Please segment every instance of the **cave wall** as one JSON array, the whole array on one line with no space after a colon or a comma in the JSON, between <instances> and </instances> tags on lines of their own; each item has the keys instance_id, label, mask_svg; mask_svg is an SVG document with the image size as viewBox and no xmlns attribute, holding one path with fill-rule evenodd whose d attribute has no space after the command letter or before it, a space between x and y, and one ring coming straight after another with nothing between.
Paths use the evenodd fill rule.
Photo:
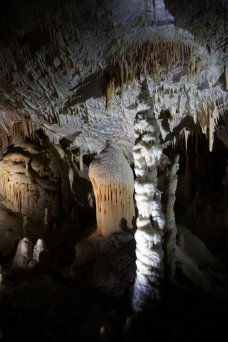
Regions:
<instances>
[{"instance_id":1,"label":"cave wall","mask_svg":"<svg viewBox=\"0 0 228 342\"><path fill-rule=\"evenodd\" d=\"M227 150L223 144L216 138L214 151L212 153L208 151L207 144L205 137L200 134L197 151L195 148L195 135L190 138L187 152L185 149L180 150L180 169L178 181L176 208L176 216L177 222L187 227L204 242L215 255L225 261L227 257L228 248L227 243L227 233L228 229L227 222L227 183L226 179L227 171Z\"/></svg>"},{"instance_id":2,"label":"cave wall","mask_svg":"<svg viewBox=\"0 0 228 342\"><path fill-rule=\"evenodd\" d=\"M59 209L59 186L60 176L55 166L51 165L47 155L40 153L39 155L28 152L18 147L18 149L13 148L6 153L0 163L1 181L1 194L4 198L3 202L5 206L11 209L15 212L19 212L23 215L35 217L43 217L44 215L45 208L47 208L52 212L51 216L56 216Z\"/></svg>"}]
</instances>

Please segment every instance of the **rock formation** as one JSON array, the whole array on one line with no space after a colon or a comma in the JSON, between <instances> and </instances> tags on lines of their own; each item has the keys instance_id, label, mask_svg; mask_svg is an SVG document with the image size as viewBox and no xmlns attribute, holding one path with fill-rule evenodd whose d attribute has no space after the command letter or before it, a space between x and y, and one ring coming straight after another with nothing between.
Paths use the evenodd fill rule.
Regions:
<instances>
[{"instance_id":1,"label":"rock formation","mask_svg":"<svg viewBox=\"0 0 228 342\"><path fill-rule=\"evenodd\" d=\"M12 285L14 277L32 277L36 272L61 282L68 269L80 291L85 283L111 296L131 295L133 308L137 313L160 301L163 289L180 292L194 289L225 298L227 283L228 245L228 183L227 179L228 117L228 0L114 0L58 0L48 1L10 0L0 7L0 263L4 270L4 283ZM46 268L32 267L43 262L47 248L50 253L50 262ZM99 337L106 339L109 331L102 328ZM99 322L99 328L110 326L105 322ZM13 273L13 268L24 271Z\"/></svg>"},{"instance_id":2,"label":"rock formation","mask_svg":"<svg viewBox=\"0 0 228 342\"><path fill-rule=\"evenodd\" d=\"M150 301L160 301L161 282L163 278L164 267L163 266L163 244L164 226L165 222L161 207L161 195L157 187L157 167L159 163L162 151L159 141L159 130L151 108L139 115L135 124L135 131L136 141L133 153L134 157L136 178L135 185L135 197L138 210L137 225L137 230L135 235L136 243L136 253L137 259L136 263L137 267L133 298L133 306L136 312L144 309Z\"/></svg>"},{"instance_id":3,"label":"rock formation","mask_svg":"<svg viewBox=\"0 0 228 342\"><path fill-rule=\"evenodd\" d=\"M128 228L132 228L132 223L135 213L133 198L134 182L133 173L121 149L116 145L108 141L106 148L97 156L95 160L91 162L89 169L89 176L93 185L96 201L96 208L97 226L98 234L105 236L120 230L125 220L125 224Z\"/></svg>"},{"instance_id":4,"label":"rock formation","mask_svg":"<svg viewBox=\"0 0 228 342\"><path fill-rule=\"evenodd\" d=\"M12 264L13 268L18 269L26 269L28 265L31 258L32 250L31 242L26 238L24 238L19 242Z\"/></svg>"},{"instance_id":5,"label":"rock formation","mask_svg":"<svg viewBox=\"0 0 228 342\"><path fill-rule=\"evenodd\" d=\"M2 179L0 186L0 190L1 194L4 199L2 203L10 209L27 216L37 217L41 217L44 215L45 207L49 206L53 216L57 215L59 204L59 199L58 195L59 189L59 184L60 175L58 169L52 168L53 163L51 154L47 154L47 152L36 143L28 143L24 142L15 144L13 147L6 151L0 163L0 171Z\"/></svg>"}]
</instances>

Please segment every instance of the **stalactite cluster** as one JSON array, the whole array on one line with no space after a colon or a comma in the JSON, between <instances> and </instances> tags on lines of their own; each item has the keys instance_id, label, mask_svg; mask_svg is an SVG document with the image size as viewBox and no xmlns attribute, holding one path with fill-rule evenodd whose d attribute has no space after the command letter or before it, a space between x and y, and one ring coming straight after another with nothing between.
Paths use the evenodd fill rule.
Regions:
<instances>
[{"instance_id":1,"label":"stalactite cluster","mask_svg":"<svg viewBox=\"0 0 228 342\"><path fill-rule=\"evenodd\" d=\"M93 162L91 162L89 169L89 176L93 186L96 200L96 207L97 225L98 233L104 236L120 230L124 220L125 220L127 225L130 229L132 226L132 221L135 214L133 199L134 182L133 173L121 149L116 145L109 142L106 149L101 152Z\"/></svg>"},{"instance_id":2,"label":"stalactite cluster","mask_svg":"<svg viewBox=\"0 0 228 342\"><path fill-rule=\"evenodd\" d=\"M200 112L199 113L197 118L202 131L207 137L208 138L209 150L211 152L213 148L215 128L219 118L219 109L217 105L213 101L209 101L207 102L202 102L202 107Z\"/></svg>"},{"instance_id":3,"label":"stalactite cluster","mask_svg":"<svg viewBox=\"0 0 228 342\"><path fill-rule=\"evenodd\" d=\"M123 94L126 84L129 83L133 86L140 77L141 74L154 80L158 79L161 71L165 69L167 73L172 67L181 67L187 69L184 71L191 76L198 73L201 68L202 61L198 59L196 60L193 54L193 47L191 43L186 43L179 41L168 41L159 39L158 41L149 41L145 43L137 45L127 45L112 53L111 67L108 71L107 76L107 107L111 107L113 96L116 90L120 90L120 94Z\"/></svg>"},{"instance_id":4,"label":"stalactite cluster","mask_svg":"<svg viewBox=\"0 0 228 342\"><path fill-rule=\"evenodd\" d=\"M9 145L14 144L15 144L19 136L20 140L24 140L27 138L33 141L36 141L36 132L39 127L36 123L34 123L30 120L20 116L18 118L14 118L15 121L13 125L10 127L3 126L0 130L0 149L3 153L6 150Z\"/></svg>"},{"instance_id":5,"label":"stalactite cluster","mask_svg":"<svg viewBox=\"0 0 228 342\"><path fill-rule=\"evenodd\" d=\"M211 153L213 149L214 139L215 132L219 137L220 128L217 127L220 118L225 115L226 111L226 101L222 102L222 99L220 102L213 99L208 98L204 98L198 105L196 109L196 114L193 118L191 127L184 127L180 130L179 130L174 139L174 144L178 144L182 141L178 138L182 138L185 146L186 152L188 148L188 141L189 137L195 133L196 139L195 144L195 148L197 152L198 136L200 131L205 134L208 141L208 148Z\"/></svg>"},{"instance_id":6,"label":"stalactite cluster","mask_svg":"<svg viewBox=\"0 0 228 342\"><path fill-rule=\"evenodd\" d=\"M136 140L133 152L135 167L136 178L135 185L135 197L138 210L137 225L137 230L135 235L136 245L137 266L136 277L134 286L133 301L133 307L135 311L141 311L149 304L160 300L161 292L161 282L164 275L163 258L164 254L163 250L164 220L164 216L161 209L161 194L157 187L157 170L162 152L159 140L160 132L155 118L152 111L148 110L142 114L139 114L134 127Z\"/></svg>"}]
</instances>

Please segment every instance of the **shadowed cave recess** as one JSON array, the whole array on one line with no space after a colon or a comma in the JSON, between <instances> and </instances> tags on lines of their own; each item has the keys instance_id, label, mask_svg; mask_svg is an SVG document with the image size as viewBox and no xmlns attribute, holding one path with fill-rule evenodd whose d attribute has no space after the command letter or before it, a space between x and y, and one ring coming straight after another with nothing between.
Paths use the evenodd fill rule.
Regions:
<instances>
[{"instance_id":1,"label":"shadowed cave recess","mask_svg":"<svg viewBox=\"0 0 228 342\"><path fill-rule=\"evenodd\" d=\"M203 341L227 341L228 311L228 26L228 0L222 0L81 0L55 0L49 1L9 0L1 3L0 14L0 321L0 341L48 341L147 341L153 339L176 341L191 341L197 338Z\"/></svg>"}]
</instances>

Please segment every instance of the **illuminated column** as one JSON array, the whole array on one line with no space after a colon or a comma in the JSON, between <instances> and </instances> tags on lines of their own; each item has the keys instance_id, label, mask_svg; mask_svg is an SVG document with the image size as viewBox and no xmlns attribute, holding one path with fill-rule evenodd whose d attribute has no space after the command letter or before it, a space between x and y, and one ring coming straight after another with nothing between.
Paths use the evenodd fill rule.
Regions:
<instances>
[{"instance_id":1,"label":"illuminated column","mask_svg":"<svg viewBox=\"0 0 228 342\"><path fill-rule=\"evenodd\" d=\"M133 173L121 149L115 143L108 142L106 147L89 166L89 176L93 186L96 202L97 231L99 235L106 236L121 229L121 222L125 218L128 228L132 228L132 220L135 215L135 211L133 198L134 184L134 180Z\"/></svg>"},{"instance_id":2,"label":"illuminated column","mask_svg":"<svg viewBox=\"0 0 228 342\"><path fill-rule=\"evenodd\" d=\"M137 268L132 301L133 308L136 312L142 310L152 302L156 302L160 300L160 294L161 282L163 278L164 267L163 266L163 250L162 246L163 242L164 225L165 223L160 204L161 194L157 187L157 168L162 152L159 142L160 132L156 120L153 116L153 112L149 110L139 115L135 123L135 145L133 151L135 166L136 179L135 184L135 197L138 210L137 225L137 230L135 235L136 245L136 264Z\"/></svg>"}]
</instances>

